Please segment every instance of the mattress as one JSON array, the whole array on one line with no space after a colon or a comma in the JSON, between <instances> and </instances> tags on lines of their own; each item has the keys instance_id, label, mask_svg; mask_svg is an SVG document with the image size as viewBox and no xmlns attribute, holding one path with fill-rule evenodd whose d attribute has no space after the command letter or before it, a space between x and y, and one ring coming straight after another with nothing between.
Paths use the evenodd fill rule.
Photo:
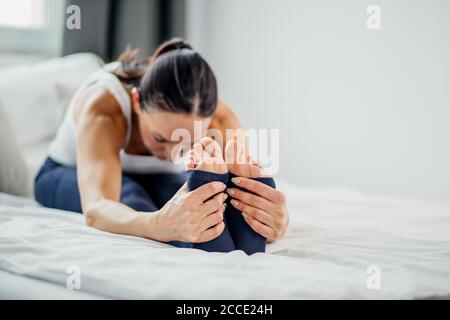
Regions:
<instances>
[{"instance_id":1,"label":"mattress","mask_svg":"<svg viewBox=\"0 0 450 320\"><path fill-rule=\"evenodd\" d=\"M277 184L287 195L291 222L285 238L268 245L267 252L247 256L241 251L226 253L209 253L194 249L177 248L156 241L104 232L85 226L83 218L80 214L39 207L33 200L0 194L0 298L125 299L407 299L449 296L450 289L450 204L373 196L350 190L315 189L299 187L280 180ZM70 284L74 275L73 270L77 270L79 288Z\"/></svg>"}]
</instances>

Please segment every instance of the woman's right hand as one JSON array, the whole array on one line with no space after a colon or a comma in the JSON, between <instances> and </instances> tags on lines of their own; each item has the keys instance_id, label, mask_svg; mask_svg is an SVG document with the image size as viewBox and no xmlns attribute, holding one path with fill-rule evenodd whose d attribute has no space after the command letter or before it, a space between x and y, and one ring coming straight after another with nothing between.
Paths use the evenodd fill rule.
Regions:
<instances>
[{"instance_id":1,"label":"woman's right hand","mask_svg":"<svg viewBox=\"0 0 450 320\"><path fill-rule=\"evenodd\" d=\"M223 231L225 226L223 221L223 217L225 206L224 202L228 195L222 191L226 190L226 185L220 182L210 182L193 191L189 191L185 183L180 189L159 212L159 219L158 228L161 233L158 238L162 241L166 242L175 240L179 241L195 243L207 242L219 236Z\"/></svg>"}]
</instances>

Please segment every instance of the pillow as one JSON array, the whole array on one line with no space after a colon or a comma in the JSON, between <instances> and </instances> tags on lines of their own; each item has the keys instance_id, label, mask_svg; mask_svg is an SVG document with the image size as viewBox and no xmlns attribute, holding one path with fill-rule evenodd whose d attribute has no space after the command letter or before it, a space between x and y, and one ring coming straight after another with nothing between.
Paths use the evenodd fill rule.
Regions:
<instances>
[{"instance_id":1,"label":"pillow","mask_svg":"<svg viewBox=\"0 0 450 320\"><path fill-rule=\"evenodd\" d=\"M13 132L9 123L8 119L3 111L0 100L0 192L2 192L22 196L30 195L31 191L29 187L28 171L20 151Z\"/></svg>"},{"instance_id":2,"label":"pillow","mask_svg":"<svg viewBox=\"0 0 450 320\"><path fill-rule=\"evenodd\" d=\"M56 134L66 109L74 93L86 78L103 64L102 60L97 56L89 53L79 53L61 58L54 58L39 63L9 67L0 70L0 99L3 109L0 126L5 131L3 122L8 120L8 131L1 134L2 143L0 157L2 174L0 174L2 188L9 189L14 193L31 195L33 192L34 178L47 155L48 146ZM26 179L22 174L12 189L12 178L17 177L21 172L28 173ZM15 164L13 158L21 157L14 169L8 174L9 168ZM8 180L4 180L2 176L8 176ZM4 146L3 139L9 145ZM25 163L25 171L21 166Z\"/></svg>"},{"instance_id":3,"label":"pillow","mask_svg":"<svg viewBox=\"0 0 450 320\"><path fill-rule=\"evenodd\" d=\"M70 92L65 92L64 95L72 95L76 89L88 75L99 68L102 62L96 55L87 53L80 53L61 58L56 58L30 65L14 66L0 70L0 99L3 104L3 109L16 136L17 141L21 149L25 150L39 142L51 140L55 136L67 105L60 105L61 98L58 86L62 85L66 88L71 88Z\"/></svg>"}]
</instances>

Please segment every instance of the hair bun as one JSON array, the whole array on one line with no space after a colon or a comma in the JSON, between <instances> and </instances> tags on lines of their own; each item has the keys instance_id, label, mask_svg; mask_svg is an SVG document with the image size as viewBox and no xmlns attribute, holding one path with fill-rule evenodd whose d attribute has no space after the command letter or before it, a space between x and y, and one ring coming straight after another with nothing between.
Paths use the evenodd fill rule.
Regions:
<instances>
[{"instance_id":1,"label":"hair bun","mask_svg":"<svg viewBox=\"0 0 450 320\"><path fill-rule=\"evenodd\" d=\"M156 50L153 56L152 55L152 60L153 60L166 53L174 50L183 49L188 49L192 50L192 49L191 45L184 40L180 38L173 38L161 44Z\"/></svg>"}]
</instances>

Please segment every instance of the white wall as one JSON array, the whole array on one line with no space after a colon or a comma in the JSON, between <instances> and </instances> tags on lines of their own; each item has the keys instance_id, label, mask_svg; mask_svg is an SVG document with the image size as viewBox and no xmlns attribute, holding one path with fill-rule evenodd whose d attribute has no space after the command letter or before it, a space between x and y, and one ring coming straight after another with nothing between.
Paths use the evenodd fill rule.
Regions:
<instances>
[{"instance_id":1,"label":"white wall","mask_svg":"<svg viewBox=\"0 0 450 320\"><path fill-rule=\"evenodd\" d=\"M281 166L280 175L304 186L348 187L379 194L435 199L450 201L450 1L433 1L419 0L372 1L226 0L190 0L188 7L188 38L209 61L218 76L221 97L235 109L247 127L268 128L281 128ZM367 6L375 4L381 8L381 30L367 30Z\"/></svg>"}]
</instances>

